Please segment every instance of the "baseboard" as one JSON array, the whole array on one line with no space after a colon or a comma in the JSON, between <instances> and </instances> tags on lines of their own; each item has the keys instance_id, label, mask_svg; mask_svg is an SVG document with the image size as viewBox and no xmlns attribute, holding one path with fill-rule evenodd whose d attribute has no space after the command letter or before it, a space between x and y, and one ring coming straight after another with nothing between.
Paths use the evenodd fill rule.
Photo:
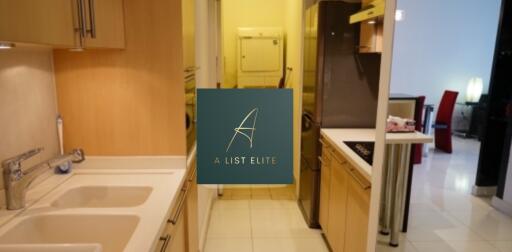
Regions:
<instances>
[{"instance_id":1,"label":"baseboard","mask_svg":"<svg viewBox=\"0 0 512 252\"><path fill-rule=\"evenodd\" d=\"M199 240L199 252L204 251L204 249L207 237L207 232L208 232L211 215L211 211L213 206L213 204L217 198L215 194L213 197L209 197L209 201L207 205L208 205L206 212L206 216L202 224L200 229ZM214 194L218 193L215 190Z\"/></svg>"},{"instance_id":2,"label":"baseboard","mask_svg":"<svg viewBox=\"0 0 512 252\"><path fill-rule=\"evenodd\" d=\"M505 201L495 196L492 198L491 205L494 207L498 210L510 216L512 216L512 203Z\"/></svg>"},{"instance_id":3,"label":"baseboard","mask_svg":"<svg viewBox=\"0 0 512 252\"><path fill-rule=\"evenodd\" d=\"M477 196L492 196L496 195L497 190L497 186L478 186L474 185L472 189L472 195Z\"/></svg>"}]
</instances>

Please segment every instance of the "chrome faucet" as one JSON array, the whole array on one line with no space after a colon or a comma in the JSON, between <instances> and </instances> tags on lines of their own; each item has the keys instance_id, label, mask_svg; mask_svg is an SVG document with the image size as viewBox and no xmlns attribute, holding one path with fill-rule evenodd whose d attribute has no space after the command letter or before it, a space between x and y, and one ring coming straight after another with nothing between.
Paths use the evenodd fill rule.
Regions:
<instances>
[{"instance_id":1,"label":"chrome faucet","mask_svg":"<svg viewBox=\"0 0 512 252\"><path fill-rule=\"evenodd\" d=\"M40 163L28 169L22 170L21 165L22 162L40 153L44 148L36 148L8 159L2 162L4 185L6 193L6 205L8 210L17 210L25 207L25 203L26 190L37 177L49 169L51 169L65 162L71 161L75 163L85 161L83 149L74 149L71 154L61 156L55 159Z\"/></svg>"}]
</instances>

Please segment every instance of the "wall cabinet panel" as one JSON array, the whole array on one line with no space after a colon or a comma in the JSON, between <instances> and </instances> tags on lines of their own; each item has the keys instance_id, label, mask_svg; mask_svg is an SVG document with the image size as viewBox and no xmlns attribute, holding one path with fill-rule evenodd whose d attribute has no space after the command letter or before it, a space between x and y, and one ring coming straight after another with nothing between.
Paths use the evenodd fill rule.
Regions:
<instances>
[{"instance_id":1,"label":"wall cabinet panel","mask_svg":"<svg viewBox=\"0 0 512 252\"><path fill-rule=\"evenodd\" d=\"M124 17L123 0L4 0L0 0L0 41L5 41L48 45L58 48L124 48Z\"/></svg>"},{"instance_id":2,"label":"wall cabinet panel","mask_svg":"<svg viewBox=\"0 0 512 252\"><path fill-rule=\"evenodd\" d=\"M84 41L84 48L125 48L124 28L123 0L84 0L85 4L85 16L87 31Z\"/></svg>"},{"instance_id":3,"label":"wall cabinet panel","mask_svg":"<svg viewBox=\"0 0 512 252\"><path fill-rule=\"evenodd\" d=\"M76 14L75 7L72 0L0 0L0 41L5 41L40 44L51 45L59 47L74 47L77 41L75 39L75 32L74 19Z\"/></svg>"}]
</instances>

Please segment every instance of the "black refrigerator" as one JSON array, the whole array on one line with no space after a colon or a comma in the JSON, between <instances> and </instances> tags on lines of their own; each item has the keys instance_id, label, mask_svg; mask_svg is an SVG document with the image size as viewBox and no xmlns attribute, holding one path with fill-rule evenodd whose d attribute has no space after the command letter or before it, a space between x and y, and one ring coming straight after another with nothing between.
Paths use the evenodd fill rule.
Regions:
<instances>
[{"instance_id":1,"label":"black refrigerator","mask_svg":"<svg viewBox=\"0 0 512 252\"><path fill-rule=\"evenodd\" d=\"M380 62L380 53L359 53L359 24L349 24L349 16L361 10L361 3L338 1L320 1L307 8L305 17L304 48L303 92L302 101L301 156L299 205L306 221L311 228L318 228L320 173L321 167L317 159L321 154L321 147L319 140L321 128L375 128L378 93Z\"/></svg>"}]
</instances>

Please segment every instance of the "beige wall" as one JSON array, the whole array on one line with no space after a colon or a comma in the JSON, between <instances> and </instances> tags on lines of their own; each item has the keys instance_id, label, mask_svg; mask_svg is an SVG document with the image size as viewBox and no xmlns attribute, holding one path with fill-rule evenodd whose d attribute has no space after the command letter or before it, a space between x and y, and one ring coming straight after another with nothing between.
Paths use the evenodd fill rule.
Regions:
<instances>
[{"instance_id":1,"label":"beige wall","mask_svg":"<svg viewBox=\"0 0 512 252\"><path fill-rule=\"evenodd\" d=\"M237 27L281 27L285 30L286 20L286 0L222 0L222 22L224 65L223 87L231 87L236 84L237 76L237 56L236 52L237 44Z\"/></svg>"},{"instance_id":2,"label":"beige wall","mask_svg":"<svg viewBox=\"0 0 512 252\"><path fill-rule=\"evenodd\" d=\"M236 84L237 74L237 56L236 52L237 44L237 27L282 27L285 34L286 42L286 67L292 68L292 72L288 72L286 84L288 88L293 88L294 104L294 177L298 181L300 162L300 125L302 82L302 51L303 37L302 33L303 19L303 0L222 0L222 31L224 62L224 66L223 87L232 87Z\"/></svg>"},{"instance_id":3,"label":"beige wall","mask_svg":"<svg viewBox=\"0 0 512 252\"><path fill-rule=\"evenodd\" d=\"M294 104L294 138L294 176L297 182L299 182L300 160L300 145L301 107L302 83L303 34L303 4L301 0L286 0L285 5L286 13L285 17L286 43L287 52L286 57L286 67L292 68L292 71L288 73L286 81L287 87L293 88Z\"/></svg>"},{"instance_id":4,"label":"beige wall","mask_svg":"<svg viewBox=\"0 0 512 252\"><path fill-rule=\"evenodd\" d=\"M45 149L42 153L23 163L23 167L29 167L43 161L51 158L58 154L58 140L56 126L57 109L55 88L52 65L52 54L50 49L33 47L8 50L0 50L0 162L8 158L36 147L44 147ZM0 179L0 188L3 189L3 179ZM0 197L4 197L2 192Z\"/></svg>"},{"instance_id":5,"label":"beige wall","mask_svg":"<svg viewBox=\"0 0 512 252\"><path fill-rule=\"evenodd\" d=\"M64 146L67 150L81 146L88 155L186 155L185 131L185 104L182 50L182 36L181 1L169 0L124 0L124 7L126 48L122 50L87 50L83 52L71 52L64 50L54 51L55 72L59 106L64 122Z\"/></svg>"}]
</instances>

